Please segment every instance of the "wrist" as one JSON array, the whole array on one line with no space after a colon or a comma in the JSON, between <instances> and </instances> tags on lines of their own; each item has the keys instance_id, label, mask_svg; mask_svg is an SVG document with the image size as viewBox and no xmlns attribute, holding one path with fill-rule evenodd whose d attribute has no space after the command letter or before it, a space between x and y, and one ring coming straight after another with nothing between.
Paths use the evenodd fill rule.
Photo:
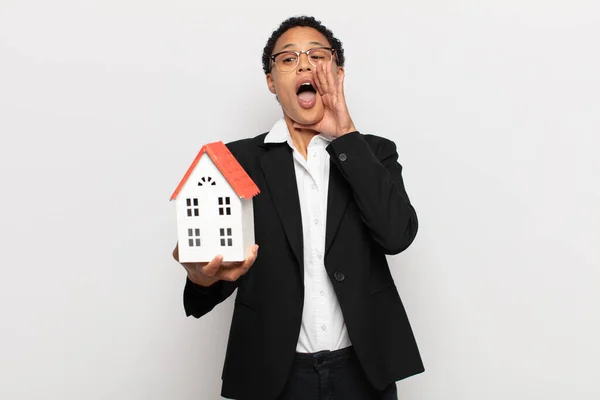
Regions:
<instances>
[{"instance_id":1,"label":"wrist","mask_svg":"<svg viewBox=\"0 0 600 400\"><path fill-rule=\"evenodd\" d=\"M356 129L355 125L353 121L349 116L348 118L343 125L342 123L340 127L339 125L338 136L342 136L349 133L356 131Z\"/></svg>"},{"instance_id":2,"label":"wrist","mask_svg":"<svg viewBox=\"0 0 600 400\"><path fill-rule=\"evenodd\" d=\"M353 125L350 126L346 128L340 129L335 137L338 138L350 133L355 132L357 131L355 126Z\"/></svg>"},{"instance_id":3,"label":"wrist","mask_svg":"<svg viewBox=\"0 0 600 400\"><path fill-rule=\"evenodd\" d=\"M218 279L188 274L188 279L194 284L202 287L207 288L218 282Z\"/></svg>"}]
</instances>

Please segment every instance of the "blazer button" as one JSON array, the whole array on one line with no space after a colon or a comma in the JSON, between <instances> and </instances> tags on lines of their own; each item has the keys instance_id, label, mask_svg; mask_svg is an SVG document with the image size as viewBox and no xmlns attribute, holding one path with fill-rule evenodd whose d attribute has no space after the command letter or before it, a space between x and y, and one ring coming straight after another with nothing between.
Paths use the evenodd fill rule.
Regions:
<instances>
[{"instance_id":1,"label":"blazer button","mask_svg":"<svg viewBox=\"0 0 600 400\"><path fill-rule=\"evenodd\" d=\"M345 279L345 275L339 271L334 273L334 278L337 282L341 282Z\"/></svg>"},{"instance_id":2,"label":"blazer button","mask_svg":"<svg viewBox=\"0 0 600 400\"><path fill-rule=\"evenodd\" d=\"M341 153L339 156L339 160L342 161L342 162L347 160L347 155L345 153Z\"/></svg>"}]
</instances>

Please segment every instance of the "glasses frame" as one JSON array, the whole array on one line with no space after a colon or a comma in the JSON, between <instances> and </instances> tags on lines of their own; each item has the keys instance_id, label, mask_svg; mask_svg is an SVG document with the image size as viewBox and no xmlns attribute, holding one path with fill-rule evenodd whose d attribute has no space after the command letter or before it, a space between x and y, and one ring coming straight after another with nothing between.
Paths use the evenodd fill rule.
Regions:
<instances>
[{"instance_id":1,"label":"glasses frame","mask_svg":"<svg viewBox=\"0 0 600 400\"><path fill-rule=\"evenodd\" d=\"M330 65L335 55L337 62L337 54L335 49L331 47L321 46L323 47L316 47L308 49L304 51L289 50L285 50L274 54L270 56L270 59L275 66L276 66L277 70L283 73L291 72L295 71L298 66L300 62L300 58L301 54L306 54L309 62L314 68L319 67L313 63L310 58L310 53L316 50L323 50L323 49L331 51L332 57L329 62ZM286 53L292 53L296 54L297 58L296 64L294 68L288 71L281 71L277 65L275 58L280 55Z\"/></svg>"}]
</instances>

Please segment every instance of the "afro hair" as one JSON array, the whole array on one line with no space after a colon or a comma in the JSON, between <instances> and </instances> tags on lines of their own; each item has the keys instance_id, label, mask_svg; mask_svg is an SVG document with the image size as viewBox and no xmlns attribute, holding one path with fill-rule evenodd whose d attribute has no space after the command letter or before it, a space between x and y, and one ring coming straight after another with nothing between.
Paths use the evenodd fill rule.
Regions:
<instances>
[{"instance_id":1,"label":"afro hair","mask_svg":"<svg viewBox=\"0 0 600 400\"><path fill-rule=\"evenodd\" d=\"M345 59L341 41L335 37L331 31L313 17L309 16L296 16L283 21L277 29L273 31L264 48L262 58L263 68L265 75L271 72L270 58L274 49L275 44L280 37L287 31L292 28L299 27L309 27L315 29L325 36L335 51L337 56L337 62L339 66L344 66Z\"/></svg>"}]
</instances>

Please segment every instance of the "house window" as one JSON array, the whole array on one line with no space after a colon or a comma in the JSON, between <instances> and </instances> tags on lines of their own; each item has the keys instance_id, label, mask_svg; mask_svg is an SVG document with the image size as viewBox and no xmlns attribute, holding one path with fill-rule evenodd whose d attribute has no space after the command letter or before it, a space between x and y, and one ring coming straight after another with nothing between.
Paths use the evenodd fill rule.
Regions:
<instances>
[{"instance_id":1,"label":"house window","mask_svg":"<svg viewBox=\"0 0 600 400\"><path fill-rule=\"evenodd\" d=\"M230 197L220 197L218 198L219 210L219 215L231 215L231 212Z\"/></svg>"},{"instance_id":2,"label":"house window","mask_svg":"<svg viewBox=\"0 0 600 400\"><path fill-rule=\"evenodd\" d=\"M216 181L214 181L212 177L202 177L200 181L198 182L198 186L202 186L207 185L215 186L216 185Z\"/></svg>"},{"instance_id":3,"label":"house window","mask_svg":"<svg viewBox=\"0 0 600 400\"><path fill-rule=\"evenodd\" d=\"M196 228L197 229L188 229L188 241L189 247L199 247L201 246L200 233L200 229Z\"/></svg>"},{"instance_id":4,"label":"house window","mask_svg":"<svg viewBox=\"0 0 600 400\"><path fill-rule=\"evenodd\" d=\"M195 216L199 216L198 199L196 198L189 198L187 199L186 200L187 211L187 215L188 217Z\"/></svg>"},{"instance_id":5,"label":"house window","mask_svg":"<svg viewBox=\"0 0 600 400\"><path fill-rule=\"evenodd\" d=\"M222 247L226 247L225 246L229 247L233 246L232 239L232 229L230 228L221 228L220 231L220 242Z\"/></svg>"}]
</instances>

